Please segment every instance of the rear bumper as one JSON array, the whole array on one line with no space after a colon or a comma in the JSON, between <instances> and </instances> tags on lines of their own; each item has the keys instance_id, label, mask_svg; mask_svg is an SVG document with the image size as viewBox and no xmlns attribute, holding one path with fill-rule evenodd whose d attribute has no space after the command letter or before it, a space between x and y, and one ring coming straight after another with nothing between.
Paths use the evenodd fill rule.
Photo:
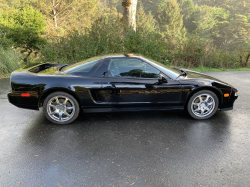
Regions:
<instances>
[{"instance_id":1,"label":"rear bumper","mask_svg":"<svg viewBox=\"0 0 250 187\"><path fill-rule=\"evenodd\" d=\"M7 94L9 102L14 105L17 105L18 104L17 97L12 95L12 93L9 93Z\"/></svg>"},{"instance_id":2,"label":"rear bumper","mask_svg":"<svg viewBox=\"0 0 250 187\"><path fill-rule=\"evenodd\" d=\"M15 106L19 107L20 108L34 110L39 110L38 106L36 105L37 106L29 105L23 105L19 104L16 96L11 93L9 93L7 94L9 102Z\"/></svg>"}]
</instances>

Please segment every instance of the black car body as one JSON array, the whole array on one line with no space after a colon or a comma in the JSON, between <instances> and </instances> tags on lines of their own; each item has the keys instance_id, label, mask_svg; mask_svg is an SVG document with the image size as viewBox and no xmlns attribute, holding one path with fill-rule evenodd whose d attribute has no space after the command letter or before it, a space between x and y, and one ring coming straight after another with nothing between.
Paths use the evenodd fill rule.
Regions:
<instances>
[{"instance_id":1,"label":"black car body","mask_svg":"<svg viewBox=\"0 0 250 187\"><path fill-rule=\"evenodd\" d=\"M60 91L72 95L76 100L84 113L112 112L131 111L164 110L184 110L192 96L196 93L202 90L207 90L213 92L218 99L218 108L222 111L233 109L234 103L238 96L237 89L230 85L217 79L201 73L184 69L178 69L166 68L162 65L139 55L120 55L116 54L96 57L74 65L69 66L65 64L43 64L24 71L17 71L12 73L11 78L11 84L12 92L8 94L9 102L16 106L21 108L39 110L44 104L45 99L52 93Z\"/></svg>"}]
</instances>

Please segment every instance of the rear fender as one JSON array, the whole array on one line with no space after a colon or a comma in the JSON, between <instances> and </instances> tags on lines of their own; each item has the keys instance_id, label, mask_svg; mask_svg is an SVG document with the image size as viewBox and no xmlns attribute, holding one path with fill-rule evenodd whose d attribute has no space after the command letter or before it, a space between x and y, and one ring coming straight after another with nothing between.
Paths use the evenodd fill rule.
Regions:
<instances>
[{"instance_id":1,"label":"rear fender","mask_svg":"<svg viewBox=\"0 0 250 187\"><path fill-rule=\"evenodd\" d=\"M39 107L42 107L45 99L46 99L46 97L52 93L62 91L60 92L65 92L73 96L78 102L80 107L82 106L82 104L79 98L72 90L66 88L60 87L56 87L58 88L51 88L47 90L40 96L38 104Z\"/></svg>"}]
</instances>

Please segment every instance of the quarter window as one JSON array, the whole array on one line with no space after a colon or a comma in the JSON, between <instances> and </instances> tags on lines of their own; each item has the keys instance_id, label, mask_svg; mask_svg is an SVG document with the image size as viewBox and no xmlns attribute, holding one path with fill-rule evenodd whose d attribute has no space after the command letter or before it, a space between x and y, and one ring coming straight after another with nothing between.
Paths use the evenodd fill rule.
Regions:
<instances>
[{"instance_id":1,"label":"quarter window","mask_svg":"<svg viewBox=\"0 0 250 187\"><path fill-rule=\"evenodd\" d=\"M65 73L76 75L85 76L90 76L96 71L100 64L102 60L95 60L97 61L93 61L85 63L81 65L76 66L66 70Z\"/></svg>"},{"instance_id":2,"label":"quarter window","mask_svg":"<svg viewBox=\"0 0 250 187\"><path fill-rule=\"evenodd\" d=\"M111 59L108 70L113 77L118 77L137 78L158 78L158 76L160 73L160 71L149 64L138 59L132 58L118 58L116 59Z\"/></svg>"}]
</instances>

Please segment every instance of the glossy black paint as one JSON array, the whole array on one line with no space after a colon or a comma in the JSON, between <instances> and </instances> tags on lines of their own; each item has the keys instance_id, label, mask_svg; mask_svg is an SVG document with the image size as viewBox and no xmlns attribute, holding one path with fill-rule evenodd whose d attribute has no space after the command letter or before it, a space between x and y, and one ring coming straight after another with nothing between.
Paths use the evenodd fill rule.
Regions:
<instances>
[{"instance_id":1,"label":"glossy black paint","mask_svg":"<svg viewBox=\"0 0 250 187\"><path fill-rule=\"evenodd\" d=\"M181 77L174 79L170 76L161 72L161 75L164 76L166 81L160 81L156 78L129 78L113 77L109 75L107 71L110 60L113 56L105 56L98 68L91 77L78 76L66 74L60 71L65 64L60 65L46 64L38 66L26 71L18 72L12 72L11 81L12 92L8 94L9 102L21 108L37 110L42 106L45 98L51 93L57 91L64 91L74 96L80 104L84 112L88 113L103 112L135 111L152 110L183 110L190 97L196 92L203 89L211 90L217 94L220 102L219 108L222 110L232 109L234 102L238 97L234 94L238 91L230 85L217 79L204 74L188 70L183 70L187 73L185 77ZM29 93L31 97L21 97L21 93ZM122 55L116 55L115 58L128 58ZM225 98L224 93L229 93L230 97ZM140 58L139 55L133 58ZM41 69L46 71L40 71Z\"/></svg>"}]
</instances>

